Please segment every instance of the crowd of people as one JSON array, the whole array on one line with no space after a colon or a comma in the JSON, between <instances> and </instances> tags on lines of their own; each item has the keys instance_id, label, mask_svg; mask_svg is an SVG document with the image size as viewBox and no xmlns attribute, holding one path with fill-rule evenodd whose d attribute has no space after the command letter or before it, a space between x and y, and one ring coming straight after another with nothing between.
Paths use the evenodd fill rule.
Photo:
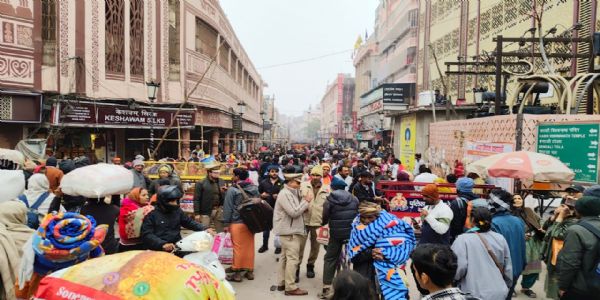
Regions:
<instances>
[{"instance_id":1,"label":"crowd of people","mask_svg":"<svg viewBox=\"0 0 600 300\"><path fill-rule=\"evenodd\" d=\"M600 186L585 188L575 185L566 189L561 203L547 220L543 219L518 195L496 187L488 193L476 185L486 183L478 174L467 173L459 161L445 178L437 176L419 153L415 155L415 167L409 170L389 149L355 151L349 149L316 146L289 150L274 147L259 153L234 153L218 155L204 164L207 176L190 187L183 184L174 168L167 163L157 168L158 179L149 180L143 157L139 156L122 165L130 170L134 179L131 191L125 195L111 195L100 199L66 195L59 189L63 175L89 163L82 159L59 162L52 156L43 163L27 162L23 168L27 183L26 190L14 201L0 202L0 243L7 253L18 253L26 245L29 236L49 222L48 216L73 213L90 216L105 234L98 249L107 254L136 250L177 252L176 243L182 238L181 228L212 233L230 232L233 245L233 263L227 270L227 281L238 282L265 275L255 273L255 253L264 254L273 246L274 253L280 255L277 283L271 288L290 296L307 295L308 291L300 288L301 272L311 279L322 271L322 291L317 295L322 299L409 299L408 276L413 276L422 299L511 299L518 292L534 299L539 296L531 289L539 279L543 267L548 268L544 284L545 297L551 299L594 299L600 275L600 234ZM273 209L272 227L262 233L262 246L256 250L254 235L237 208L249 198L260 198ZM400 218L393 213L407 206L397 197L389 197L378 187L380 182L404 182L406 188L422 195L420 220ZM2 268L3 296L23 289L10 274L16 274L20 255L15 255ZM178 205L186 192L193 193L193 214L185 213ZM316 265L323 245L318 236L326 224L329 232L322 265ZM38 279L58 269L50 267L43 273L34 273L27 288L30 296ZM221 173L223 162L234 166L231 181L226 183ZM189 161L198 163L205 154L198 148ZM450 201L442 200L441 194L455 194L456 198ZM91 246L87 258L98 256ZM121 165L121 159L114 158L112 164Z\"/></svg>"}]
</instances>

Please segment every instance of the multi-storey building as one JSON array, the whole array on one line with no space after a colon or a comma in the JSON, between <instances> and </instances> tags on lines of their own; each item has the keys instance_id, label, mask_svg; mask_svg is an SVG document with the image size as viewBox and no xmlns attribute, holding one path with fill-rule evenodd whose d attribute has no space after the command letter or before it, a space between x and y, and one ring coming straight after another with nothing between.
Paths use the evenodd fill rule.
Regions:
<instances>
[{"instance_id":1,"label":"multi-storey building","mask_svg":"<svg viewBox=\"0 0 600 300\"><path fill-rule=\"evenodd\" d=\"M251 149L262 130L260 117L263 81L237 38L217 0L104 0L75 1L41 0L1 0L0 5L0 19L2 26L0 64L0 147L12 147L24 137L48 138L48 146L59 156L87 155L102 162L115 155L132 158L135 153L148 154L151 131L156 138L156 145L168 126L172 128L158 152L157 158L184 156L189 152L190 143L203 145L207 153L216 153L220 150L229 151L236 140L244 139ZM149 101L147 82L161 83L154 101ZM233 122L241 116L243 122Z\"/></svg>"},{"instance_id":2,"label":"multi-storey building","mask_svg":"<svg viewBox=\"0 0 600 300\"><path fill-rule=\"evenodd\" d=\"M413 99L416 79L416 61L418 13L419 5L417 0L404 1L396 0L381 1L377 8L373 34L366 38L366 42L356 50L354 57L354 65L356 69L356 94L360 101L356 101L355 108L358 112L360 123L360 131L356 138L366 143L362 145L389 144L393 143L393 121L391 116L400 111L406 109ZM393 100L383 96L394 90L401 91L401 96Z\"/></svg>"},{"instance_id":3,"label":"multi-storey building","mask_svg":"<svg viewBox=\"0 0 600 300\"><path fill-rule=\"evenodd\" d=\"M357 127L357 116L354 107L354 99L355 85L354 78L349 74L338 74L336 80L327 86L325 93L320 103L321 109L321 139L327 143L345 143L352 140L353 136L352 132L355 132Z\"/></svg>"},{"instance_id":4,"label":"multi-storey building","mask_svg":"<svg viewBox=\"0 0 600 300\"><path fill-rule=\"evenodd\" d=\"M417 91L423 92L443 89L441 80L433 54L437 57L437 62L445 72L444 62L469 61L467 62L482 61L496 50L496 43L492 40L499 35L506 37L539 38L540 34L547 38L556 37L590 37L600 26L597 1L533 1L529 0L451 1L434 0L420 2ZM446 75L445 80L448 87L448 96L460 103L474 103L476 98L473 90L486 89L494 93L494 75ZM550 58L549 61L556 73L567 78L589 71L590 58L567 59L563 58ZM539 43L506 43L503 52L515 51L524 52L526 60L533 64L533 74L548 74L543 59L539 57L534 59L526 56L526 52L539 52ZM567 54L590 53L589 44L562 43L547 45L547 51ZM511 76L506 91L508 96L516 91L516 76ZM557 98L548 93L546 103L557 102ZM541 33L535 16L541 16Z\"/></svg>"}]
</instances>

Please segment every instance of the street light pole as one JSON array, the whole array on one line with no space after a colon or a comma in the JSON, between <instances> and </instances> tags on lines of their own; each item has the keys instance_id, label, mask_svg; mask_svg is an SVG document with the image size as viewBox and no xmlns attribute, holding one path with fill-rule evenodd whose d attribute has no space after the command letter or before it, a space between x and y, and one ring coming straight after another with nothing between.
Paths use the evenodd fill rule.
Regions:
<instances>
[{"instance_id":1,"label":"street light pole","mask_svg":"<svg viewBox=\"0 0 600 300\"><path fill-rule=\"evenodd\" d=\"M153 81L151 81L146 83L147 87L147 96L150 102L151 113L152 117L150 120L150 155L153 156L154 150L154 121L155 123L153 105L156 98L156 96L159 86L160 88L160 83L157 83ZM150 161L154 159L154 157L149 157Z\"/></svg>"}]
</instances>

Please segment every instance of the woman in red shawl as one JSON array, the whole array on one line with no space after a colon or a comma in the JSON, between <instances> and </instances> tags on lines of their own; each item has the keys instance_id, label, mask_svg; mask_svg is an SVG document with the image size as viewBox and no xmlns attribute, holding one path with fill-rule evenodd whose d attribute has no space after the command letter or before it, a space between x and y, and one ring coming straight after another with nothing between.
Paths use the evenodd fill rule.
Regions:
<instances>
[{"instance_id":1,"label":"woman in red shawl","mask_svg":"<svg viewBox=\"0 0 600 300\"><path fill-rule=\"evenodd\" d=\"M153 210L153 206L149 204L148 190L139 188L133 188L127 197L122 200L118 222L119 224L119 233L120 237L119 252L134 250L144 250L144 246L140 237L141 227L144 217Z\"/></svg>"}]
</instances>

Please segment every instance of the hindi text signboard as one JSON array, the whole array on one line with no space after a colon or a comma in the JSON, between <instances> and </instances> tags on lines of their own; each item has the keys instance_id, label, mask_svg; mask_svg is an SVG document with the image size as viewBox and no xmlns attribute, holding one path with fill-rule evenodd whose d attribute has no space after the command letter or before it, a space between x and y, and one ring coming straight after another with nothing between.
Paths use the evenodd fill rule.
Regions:
<instances>
[{"instance_id":1,"label":"hindi text signboard","mask_svg":"<svg viewBox=\"0 0 600 300\"><path fill-rule=\"evenodd\" d=\"M540 124L538 127L537 152L550 155L555 157L567 165L575 174L574 181L588 183L598 183L598 149L600 124L571 123L573 124Z\"/></svg>"}]
</instances>

